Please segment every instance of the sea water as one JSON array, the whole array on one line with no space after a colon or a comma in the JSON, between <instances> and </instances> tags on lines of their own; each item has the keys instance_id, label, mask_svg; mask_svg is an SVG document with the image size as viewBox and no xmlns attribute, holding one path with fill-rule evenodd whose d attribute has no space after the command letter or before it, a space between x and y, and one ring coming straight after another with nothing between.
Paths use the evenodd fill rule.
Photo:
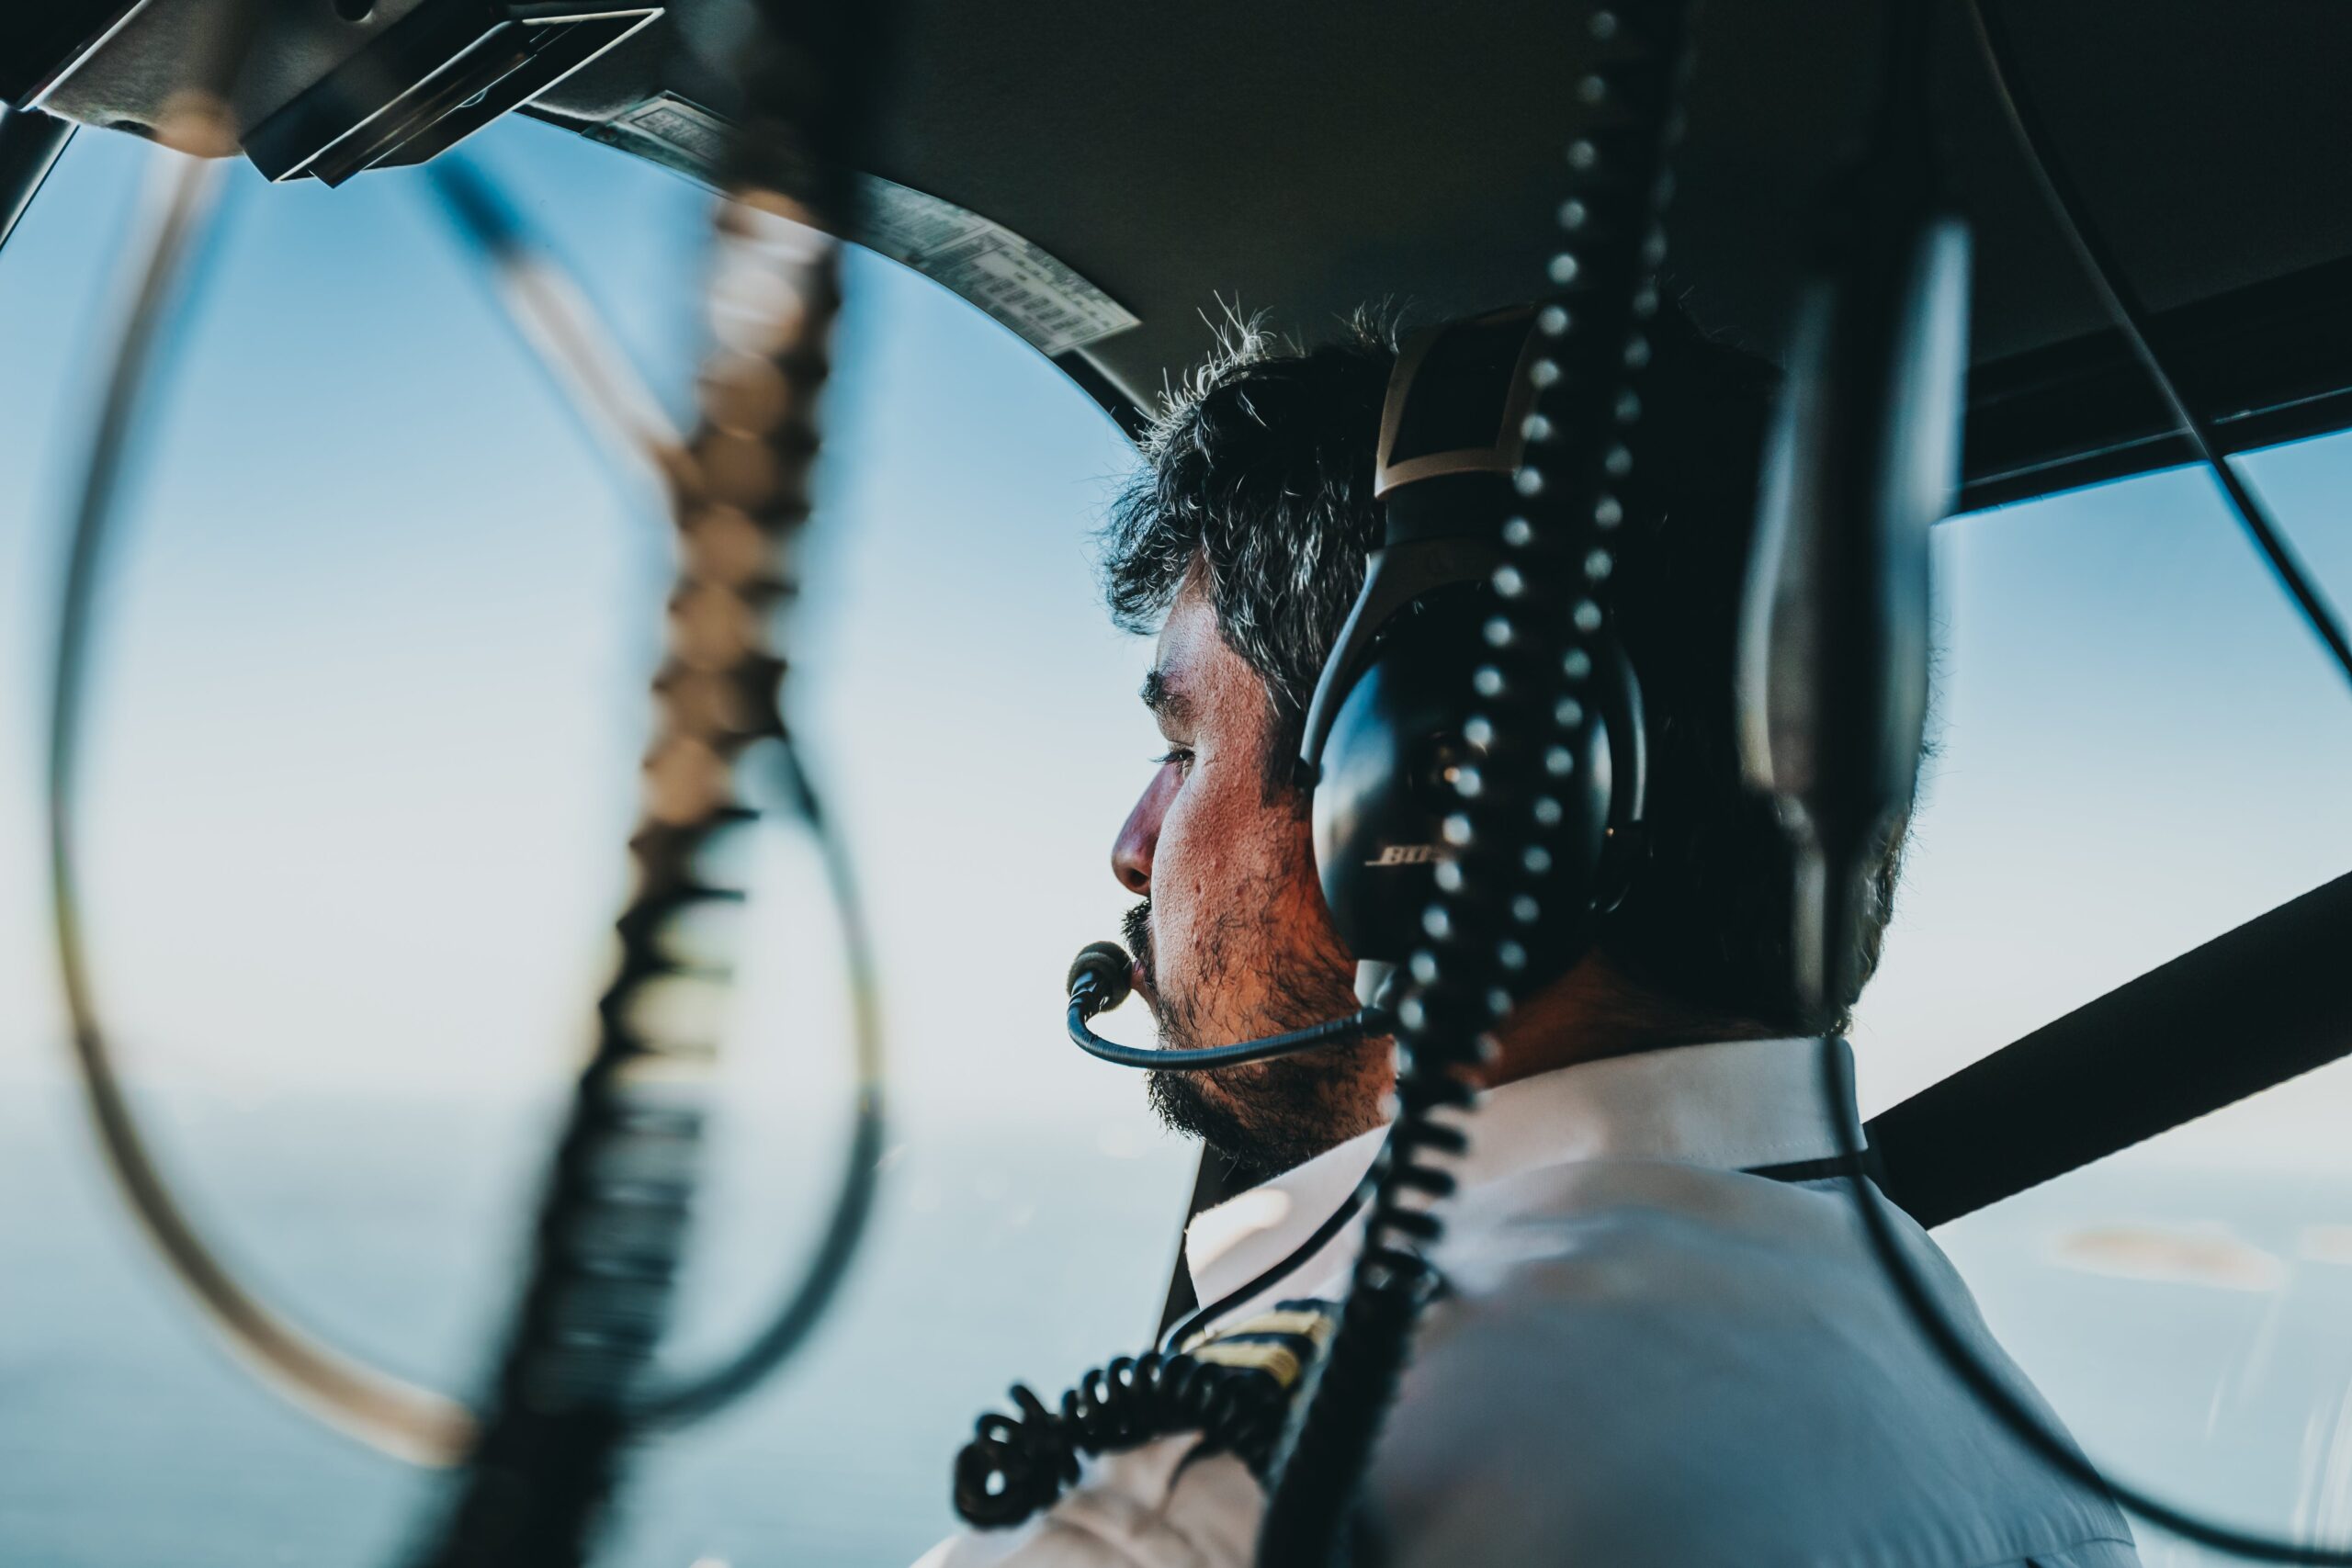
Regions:
<instances>
[{"instance_id":1,"label":"sea water","mask_svg":"<svg viewBox=\"0 0 2352 1568\"><path fill-rule=\"evenodd\" d=\"M737 1409L635 1452L599 1561L627 1566L906 1563L951 1528L948 1468L974 1417L1022 1377L1050 1396L1085 1367L1141 1345L1156 1315L1187 1183L1188 1153L1172 1142L1138 1148L1053 1128L906 1128L893 1143L876 1233L835 1312L802 1357ZM0 1562L10 1568L326 1568L397 1563L439 1517L447 1484L327 1433L254 1383L220 1349L144 1248L103 1176L74 1101L43 1093L0 1107ZM2341 1539L2351 1521L2352 1183L2140 1165L2087 1172L1948 1229L1944 1236L1999 1332L2095 1453L2127 1475L2262 1528ZM302 1316L411 1376L461 1391L481 1386L511 1292L551 1106L291 1100L209 1103L175 1096L162 1122L224 1251ZM788 1277L831 1180L821 1117L720 1125L719 1176L685 1288L680 1364L722 1352ZM2151 1566L2205 1560L2142 1531Z\"/></svg>"}]
</instances>

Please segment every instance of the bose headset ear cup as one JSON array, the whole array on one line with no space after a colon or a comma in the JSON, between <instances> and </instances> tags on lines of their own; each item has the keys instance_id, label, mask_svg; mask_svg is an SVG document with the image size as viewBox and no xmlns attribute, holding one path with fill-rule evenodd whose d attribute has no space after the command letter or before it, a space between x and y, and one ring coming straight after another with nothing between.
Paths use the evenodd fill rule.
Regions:
<instances>
[{"instance_id":1,"label":"bose headset ear cup","mask_svg":"<svg viewBox=\"0 0 2352 1568\"><path fill-rule=\"evenodd\" d=\"M1445 655L1444 643L1475 636L1475 625L1464 608L1476 597L1467 585L1432 595L1399 612L1383 627L1373 656L1349 686L1323 743L1320 778L1313 797L1313 821L1319 880L1338 933L1358 962L1401 963L1419 938L1421 916L1436 893L1435 866L1445 854L1442 822L1454 802L1453 770L1478 757L1460 735L1461 702L1468 672ZM1458 682L1441 679L1441 671L1462 676Z\"/></svg>"},{"instance_id":2,"label":"bose headset ear cup","mask_svg":"<svg viewBox=\"0 0 2352 1568\"><path fill-rule=\"evenodd\" d=\"M1338 932L1359 962L1401 963L1431 938L1422 923L1438 895L1440 868L1455 855L1444 826L1458 812L1510 828L1501 840L1527 845L1505 876L1535 896L1529 923L1509 912L1495 940L1513 942L1531 983L1561 971L1593 937L1597 917L1620 904L1646 853L1642 833L1647 750L1638 683L1620 645L1606 637L1596 650L1591 714L1554 709L1539 795L1516 804L1482 796L1484 748L1473 705L1477 669L1489 660L1481 627L1500 606L1488 585L1500 558L1507 520L1525 507L1510 481L1525 446L1524 421L1539 345L1532 306L1456 322L1417 336L1400 354L1383 413L1374 490L1386 506L1384 546L1372 556L1363 590L1326 662L1305 722L1300 778L1312 787L1318 876Z\"/></svg>"},{"instance_id":3,"label":"bose headset ear cup","mask_svg":"<svg viewBox=\"0 0 2352 1568\"><path fill-rule=\"evenodd\" d=\"M1438 867L1456 855L1445 836L1445 820L1464 808L1465 778L1475 790L1486 750L1464 732L1464 710L1482 653L1477 631L1494 606L1486 589L1464 583L1425 596L1390 619L1370 660L1342 700L1327 739L1313 813L1319 878L1339 934L1357 960L1400 963L1429 938L1422 921L1437 893ZM1548 853L1543 869L1519 868L1531 889L1555 895L1571 882L1579 885L1572 897L1542 897L1540 907L1567 915L1510 931L1539 969L1547 969L1586 933L1582 915L1619 811L1614 751L1605 722L1591 722L1559 742L1567 759L1546 795L1560 809L1542 835Z\"/></svg>"}]
</instances>

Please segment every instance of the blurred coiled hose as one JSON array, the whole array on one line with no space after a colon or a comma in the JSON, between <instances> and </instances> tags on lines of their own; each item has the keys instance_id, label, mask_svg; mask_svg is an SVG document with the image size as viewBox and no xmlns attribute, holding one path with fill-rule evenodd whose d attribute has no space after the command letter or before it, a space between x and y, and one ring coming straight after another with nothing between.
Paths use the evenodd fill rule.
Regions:
<instances>
[{"instance_id":1,"label":"blurred coiled hose","mask_svg":"<svg viewBox=\"0 0 2352 1568\"><path fill-rule=\"evenodd\" d=\"M1260 1568L1321 1568L1353 1557L1359 1493L1426 1309L1443 1286L1431 1256L1443 1231L1440 1203L1456 1185L1447 1165L1475 1134L1469 1072L1533 978L1516 933L1545 918L1549 891L1531 858L1561 816L1541 760L1555 735L1600 723L1592 690L1613 636L1606 593L1641 404L1634 384L1647 360L1672 182L1668 155L1680 136L1693 0L1592 5L1585 17L1595 57L1569 88L1586 118L1564 150L1569 186L1555 214L1561 239L1545 269L1553 295L1536 318L1544 352L1526 367L1537 393L1516 483L1524 509L1500 528L1504 559L1492 582L1503 605L1481 630L1488 653L1462 698L1487 719L1493 735L1480 788L1466 790L1446 831L1459 856L1424 919L1424 938L1405 966L1413 983L1397 1003L1396 1115L1366 1180L1367 1221L1337 1329L1311 1373L1271 1466L1273 1475L1255 1554Z\"/></svg>"},{"instance_id":2,"label":"blurred coiled hose","mask_svg":"<svg viewBox=\"0 0 2352 1568\"><path fill-rule=\"evenodd\" d=\"M741 898L718 874L715 852L751 818L742 773L762 749L786 741L775 698L786 663L773 644L774 611L793 591L790 548L807 517L818 438L814 404L830 371L830 333L839 304L836 232L849 207L844 149L862 128L880 41L874 9L844 4L809 7L766 0L744 52L744 104L729 197L718 214L709 299L716 348L699 380L701 415L669 479L682 555L666 657L654 682L658 732L645 761L641 822L630 843L639 882L619 924L622 961L600 1005L597 1048L582 1075L543 1200L533 1265L468 1476L439 1538L415 1560L436 1568L553 1568L583 1561L644 1400L643 1380L664 1325L684 1235L701 1109L679 1090L711 1055L711 1003L727 970L699 950L697 912Z\"/></svg>"},{"instance_id":3,"label":"blurred coiled hose","mask_svg":"<svg viewBox=\"0 0 2352 1568\"><path fill-rule=\"evenodd\" d=\"M357 1438L427 1464L472 1454L469 1478L430 1562L581 1562L629 1431L707 1416L754 1384L800 1343L834 1294L870 1210L882 1135L879 1039L871 962L844 851L831 831L775 705L784 661L769 644L770 612L792 591L785 548L807 516L815 397L829 370L827 342L838 303L834 245L824 226L846 209L838 151L862 111L876 39L869 13L771 23L747 49L750 108L731 197L721 211L711 299L717 350L701 383L703 417L690 441L650 442L683 541L668 655L655 684L660 727L645 764L645 807L631 843L639 875L620 927L623 959L599 1006L598 1048L583 1073L539 1215L533 1268L484 1428L458 1404L392 1378L309 1337L246 1290L207 1247L152 1161L114 1074L84 955L74 828L87 661L105 545L137 422L218 188L219 164L174 158L158 164L153 240L141 258L75 506L51 691L49 788L52 914L75 1051L103 1146L151 1240L237 1351L279 1390ZM765 765L817 838L849 951L858 1056L858 1111L842 1188L813 1261L770 1323L731 1360L673 1385L644 1387L679 1259L702 1118L694 1085L714 1052L712 1003L729 973L694 912L742 898L717 873L725 841L753 817L737 786L741 769ZM581 318L570 346L596 348L593 319ZM563 345L540 343L554 368L563 369ZM584 412L613 389L585 389Z\"/></svg>"}]
</instances>

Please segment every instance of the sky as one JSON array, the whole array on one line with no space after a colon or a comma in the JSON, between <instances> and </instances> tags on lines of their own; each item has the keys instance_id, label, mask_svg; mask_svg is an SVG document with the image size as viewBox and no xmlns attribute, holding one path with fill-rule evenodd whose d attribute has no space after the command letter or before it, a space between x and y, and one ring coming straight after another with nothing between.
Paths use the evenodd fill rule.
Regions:
<instances>
[{"instance_id":1,"label":"sky","mask_svg":"<svg viewBox=\"0 0 2352 1568\"><path fill-rule=\"evenodd\" d=\"M667 526L650 495L594 444L517 342L416 174L270 188L240 164L126 503L104 598L83 803L88 930L105 1015L166 1156L214 1231L316 1316L432 1368L415 1317L471 1357L481 1302L500 1302L544 1125L504 1106L545 1106L577 1066L609 962L667 572ZM1075 948L1117 931L1110 841L1159 747L1136 695L1150 649L1106 624L1090 541L1134 453L1090 400L1002 327L895 264L853 253L802 602L786 622L786 706L860 873L880 956L894 1130L875 1246L832 1339L768 1397L775 1414L685 1448L671 1473L760 1500L799 1410L865 1409L874 1380L921 1373L946 1442L1011 1370L1053 1382L1143 1324L1190 1184L1190 1152L1151 1122L1135 1077L1080 1056L1060 1037L1060 978ZM2173 470L1951 521L1937 528L1935 740L1884 960L1854 1033L1866 1110L1891 1102L2177 953L2352 868L2352 700L2198 471ZM73 1108L44 913L40 737L62 526L151 149L123 137L84 136L0 257L0 1098L41 1123L51 1237L10 1233L10 1259L130 1241L85 1214L113 1211ZM2054 1188L1943 1232L2002 1332L2093 1443L2167 1484L2202 1484L2239 1448L2270 1471L2297 1427L2245 1391L2331 1389L2320 1337L2274 1357L2279 1321L2338 1322L2330 1268L2296 1273L2297 1292L2176 1291L2167 1315L2126 1292L2151 1269L2136 1233L2084 1232L2109 1251L2086 1263L2048 1250ZM756 840L742 992L722 1061L710 1279L688 1292L688 1341L725 1343L819 1210L810 1181L848 1094L837 951L804 841L780 827ZM673 412L687 412L709 197L684 180L540 126L509 119L467 144L562 256ZM2075 1188L2065 1217L2192 1224L2235 1223L2212 1171L2257 1175L2241 1209L2342 1260L2352 1071L2342 1065L2160 1139ZM2351 436L2257 453L2245 466L2335 600L2352 602ZM62 1269L34 1342L54 1348L97 1311ZM167 1310L146 1272L113 1285L108 1308ZM949 1311L900 1334L951 1252ZM2306 1454L2352 1455L2312 1403ZM898 1453L899 1410L847 1448ZM119 1432L162 1431L143 1382ZM2193 1404L2153 1416L2139 1396L2156 1383ZM2198 1435L2200 1458L2132 1445ZM1132 1007L1105 1032L1146 1038Z\"/></svg>"},{"instance_id":2,"label":"sky","mask_svg":"<svg viewBox=\"0 0 2352 1568\"><path fill-rule=\"evenodd\" d=\"M665 576L663 524L646 491L593 445L509 332L418 175L387 171L340 188L266 186L240 164L119 537L94 692L85 836L100 995L139 1079L196 1095L497 1095L541 1092L575 1061L606 961ZM1107 850L1155 746L1135 694L1149 649L1107 626L1093 589L1089 537L1132 454L1094 405L1002 328L910 272L854 255L843 333L786 701L859 863L880 944L902 1107L911 1118L1042 1129L1084 1151L1154 1141L1134 1080L1079 1057L1059 1039L1057 983L1072 950L1116 929ZM1938 528L1938 738L1886 962L1856 1031L1868 1100L1894 1099L2209 937L2352 867L2340 783L2352 761L2352 704L2199 472L2173 471L1950 522ZM124 138L82 138L0 261L0 1085L62 1081L42 898L38 747L60 527L147 149ZM672 175L528 122L510 121L469 144L550 238L673 409L686 409L707 196ZM841 1010L803 846L780 829L763 843L734 1080L758 1092L835 1052ZM2352 599L2352 536L2341 502L2352 440L2336 436L2256 456L2247 468L2338 601ZM2238 1114L2211 1146L2230 1157L2324 1157L2314 1116L2283 1105ZM2332 1077L2311 1106L2352 1099Z\"/></svg>"}]
</instances>

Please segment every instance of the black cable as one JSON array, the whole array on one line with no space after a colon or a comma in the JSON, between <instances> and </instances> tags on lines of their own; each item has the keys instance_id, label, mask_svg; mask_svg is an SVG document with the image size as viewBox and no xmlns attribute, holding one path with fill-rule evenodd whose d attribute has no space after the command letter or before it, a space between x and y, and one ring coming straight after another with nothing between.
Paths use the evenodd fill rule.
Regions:
<instances>
[{"instance_id":1,"label":"black cable","mask_svg":"<svg viewBox=\"0 0 2352 1568\"><path fill-rule=\"evenodd\" d=\"M1690 5L1685 0L1591 10L1592 61L1568 90L1587 117L1564 151L1568 188L1555 213L1563 239L1546 271L1555 297L1535 319L1542 349L1527 368L1537 392L1516 483L1524 509L1500 527L1497 610L1479 629L1486 653L1464 694L1492 739L1444 832L1454 850L1406 970L1413 987L1396 1005L1396 1113L1369 1177L1369 1212L1339 1326L1312 1371L1281 1451L1255 1551L1259 1568L1321 1568L1345 1555L1360 1486L1397 1387L1421 1314L1442 1285L1430 1254L1443 1229L1433 1204L1454 1190L1454 1176L1431 1156L1459 1156L1468 1145L1460 1124L1440 1113L1466 1111L1487 1036L1533 981L1521 934L1584 924L1592 890L1547 880L1550 841L1564 815L1544 758L1589 745L1601 716L1591 685L1611 654L1605 594L1623 508L1617 493L1634 463L1627 439L1641 412L1633 381L1650 353L1645 332L1658 305L1656 275L1665 254L1663 211L1672 191L1668 153L1679 136Z\"/></svg>"},{"instance_id":2,"label":"black cable","mask_svg":"<svg viewBox=\"0 0 2352 1568\"><path fill-rule=\"evenodd\" d=\"M2190 1541L2222 1552L2270 1562L2343 1568L2352 1565L2352 1552L2261 1536L2201 1517L2106 1474L2029 1406L1978 1356L1930 1292L1903 1249L1882 1194L1864 1172L1860 1135L1852 1116L1853 1090L1844 1053L1834 1036L1824 1036L1821 1053L1821 1082L1848 1187L1878 1266L1890 1280L1914 1324L1968 1392L2034 1454L2063 1475L2113 1500L2122 1507Z\"/></svg>"},{"instance_id":3,"label":"black cable","mask_svg":"<svg viewBox=\"0 0 2352 1568\"><path fill-rule=\"evenodd\" d=\"M1968 0L1968 6L1996 96L2048 209L2112 321L2201 462L2219 483L2236 516L2314 635L2319 637L2347 681L2352 682L2352 649L2340 618L2258 498L2237 475L2209 422L2189 404L2153 344L2145 307L2133 294L2117 258L2092 224L2078 190L2054 154L2046 127L2025 87L2004 22L1985 0Z\"/></svg>"},{"instance_id":4,"label":"black cable","mask_svg":"<svg viewBox=\"0 0 2352 1568\"><path fill-rule=\"evenodd\" d=\"M1089 1028L1085 1003L1073 998L1067 1018L1069 1036L1074 1043L1096 1058L1125 1067L1146 1070L1203 1071L1287 1055L1350 1040L1376 1037L1394 1032L1395 1021L1379 1008L1366 1008L1348 1016L1295 1031L1227 1045L1196 1049L1145 1048L1126 1046L1100 1037Z\"/></svg>"},{"instance_id":5,"label":"black cable","mask_svg":"<svg viewBox=\"0 0 2352 1568\"><path fill-rule=\"evenodd\" d=\"M1197 1357L1186 1345L1195 1328L1275 1282L1335 1235L1362 1203L1361 1192L1321 1225L1306 1245L1169 1334L1156 1348L1090 1370L1050 1409L1023 1383L1009 1389L1015 1414L985 1412L955 1462L951 1497L959 1517L979 1529L1005 1529L1052 1505L1079 1476L1080 1458L1130 1450L1162 1438L1195 1433L1199 1439L1182 1461L1231 1453L1262 1480L1289 1413L1292 1388L1316 1352L1317 1336L1293 1324L1235 1337L1249 1345L1205 1347ZM1328 1327L1321 1303L1300 1302L1296 1316Z\"/></svg>"},{"instance_id":6,"label":"black cable","mask_svg":"<svg viewBox=\"0 0 2352 1568\"><path fill-rule=\"evenodd\" d=\"M2196 1515L2105 1473L2018 1395L1972 1348L1917 1272L1901 1245L1883 1197L1864 1172L1860 1135L1852 1120L1853 1089L1844 1055L1834 1037L1823 1037L1820 1088L1853 1201L1875 1260L1923 1337L1971 1395L2036 1457L2064 1476L2178 1537L2220 1552L2270 1562L2352 1568L2352 1552L2260 1535ZM2146 333L2143 313L2130 297L2111 254L2087 222L2077 196L2049 155L2038 118L2017 88L2013 56L1996 17L1978 0L1969 3L1993 82L2038 185L2108 310L2303 617L2352 680L2352 651L2327 605L2251 491L2230 468L2206 423L2188 406ZM1813 928L1809 950L1816 955L1842 950L1857 870L1848 857L1815 856L1808 861L1812 897L1804 912ZM1817 967L1798 976L1812 1012L1822 1017L1832 988L1829 976Z\"/></svg>"},{"instance_id":7,"label":"black cable","mask_svg":"<svg viewBox=\"0 0 2352 1568\"><path fill-rule=\"evenodd\" d=\"M1088 1371L1050 1409L1023 1383L1009 1390L1016 1413L984 1412L955 1463L952 1499L960 1517L979 1529L1006 1529L1052 1504L1078 1475L1080 1457L1131 1449L1166 1436L1200 1434L1189 1458L1231 1452L1262 1480L1290 1411L1291 1393L1320 1340L1291 1331L1247 1336L1252 1342L1277 1341L1274 1350L1219 1345L1193 1355L1188 1342L1224 1314L1271 1289L1335 1238L1371 1197L1368 1180L1286 1257L1171 1328L1154 1349ZM1100 942L1082 950L1069 972L1069 1032L1073 1042L1102 1060L1147 1070L1225 1067L1393 1032L1396 1021L1378 1006L1309 1028L1204 1051L1136 1049L1102 1040L1087 1027L1088 1020L1125 998L1130 959L1115 943ZM1295 1305L1322 1323L1320 1303Z\"/></svg>"},{"instance_id":8,"label":"black cable","mask_svg":"<svg viewBox=\"0 0 2352 1568\"><path fill-rule=\"evenodd\" d=\"M1264 1366L1221 1365L1183 1354L1153 1350L1091 1370L1050 1409L1023 1383L1010 1390L1018 1415L984 1414L955 1462L953 1500L959 1516L979 1529L1004 1529L1051 1505L1078 1476L1080 1458L1130 1450L1163 1437L1192 1432L1201 1436L1183 1461L1229 1452L1261 1476L1288 1413L1291 1380ZM1312 1340L1301 1335L1285 1352L1293 1369L1312 1354Z\"/></svg>"},{"instance_id":9,"label":"black cable","mask_svg":"<svg viewBox=\"0 0 2352 1568\"><path fill-rule=\"evenodd\" d=\"M1159 1341L1162 1351L1175 1351L1229 1312L1266 1292L1303 1266L1338 1236L1361 1211L1371 1195L1368 1182L1358 1187L1299 1247L1245 1283L1198 1310L1170 1329Z\"/></svg>"},{"instance_id":10,"label":"black cable","mask_svg":"<svg viewBox=\"0 0 2352 1568\"><path fill-rule=\"evenodd\" d=\"M1267 1364L1235 1366L1203 1360L1191 1343L1223 1315L1274 1287L1334 1240L1373 1196L1369 1178L1304 1241L1273 1265L1171 1327L1151 1351L1088 1371L1050 1409L1023 1383L1010 1388L1016 1414L983 1413L955 1463L952 1498L959 1516L978 1529L1004 1529L1051 1505L1078 1476L1080 1458L1135 1448L1164 1437L1197 1432L1201 1438L1183 1461L1230 1452L1263 1480L1290 1410L1291 1392L1301 1367L1317 1353L1314 1337L1296 1333L1247 1336L1288 1341L1288 1376ZM1321 1303L1286 1303L1320 1317Z\"/></svg>"}]
</instances>

